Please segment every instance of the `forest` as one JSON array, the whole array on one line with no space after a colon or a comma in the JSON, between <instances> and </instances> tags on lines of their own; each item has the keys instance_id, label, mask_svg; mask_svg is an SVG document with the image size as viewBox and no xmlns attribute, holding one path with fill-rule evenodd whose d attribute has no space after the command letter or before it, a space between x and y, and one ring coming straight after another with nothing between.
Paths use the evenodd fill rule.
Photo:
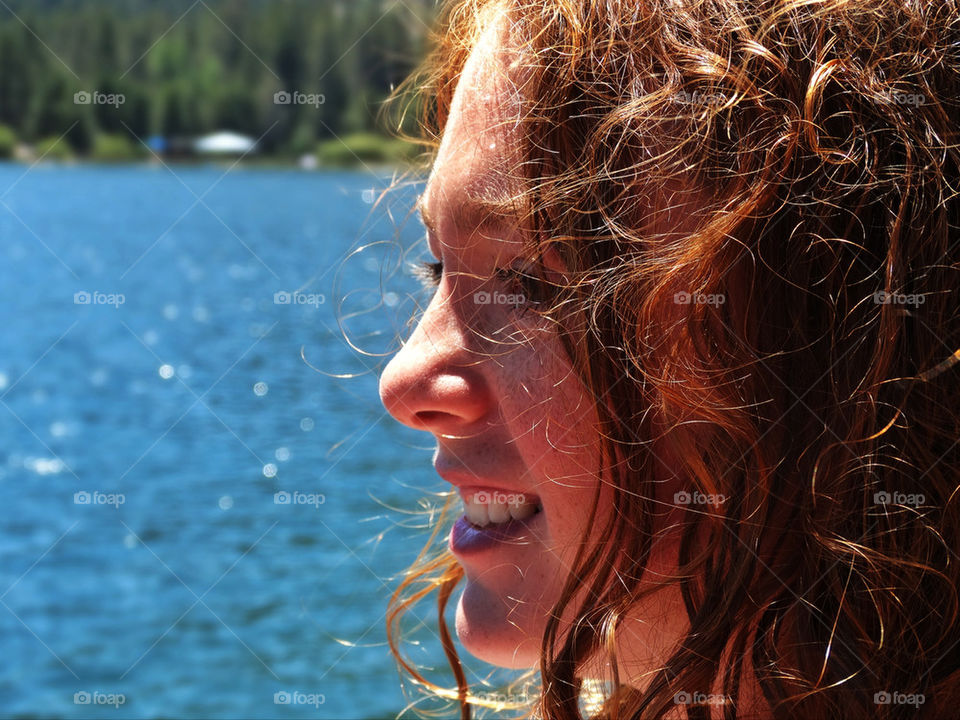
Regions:
<instances>
[{"instance_id":1,"label":"forest","mask_svg":"<svg viewBox=\"0 0 960 720\"><path fill-rule=\"evenodd\" d=\"M433 0L225 0L7 0L0 9L0 156L11 156L18 145L29 144L39 153L119 158L145 152L148 138L192 138L223 129L256 138L261 154L292 157L311 152L335 139L352 138L359 148L374 145L385 128L377 113L392 86L399 84L425 53L434 7Z\"/></svg>"}]
</instances>

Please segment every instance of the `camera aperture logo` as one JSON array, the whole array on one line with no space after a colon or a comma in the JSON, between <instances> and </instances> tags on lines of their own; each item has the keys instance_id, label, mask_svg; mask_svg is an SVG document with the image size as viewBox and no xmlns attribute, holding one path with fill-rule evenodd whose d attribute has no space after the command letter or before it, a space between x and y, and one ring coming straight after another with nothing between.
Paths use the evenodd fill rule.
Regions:
<instances>
[{"instance_id":1,"label":"camera aperture logo","mask_svg":"<svg viewBox=\"0 0 960 720\"><path fill-rule=\"evenodd\" d=\"M500 504L520 506L526 502L526 496L522 493L505 493L498 491L477 491L472 498L474 503L486 505L493 504Z\"/></svg>"},{"instance_id":2,"label":"camera aperture logo","mask_svg":"<svg viewBox=\"0 0 960 720\"><path fill-rule=\"evenodd\" d=\"M278 291L274 293L274 304L279 305L308 305L316 307L325 303L325 295L316 293L304 293L297 291L290 292L286 291Z\"/></svg>"},{"instance_id":3,"label":"camera aperture logo","mask_svg":"<svg viewBox=\"0 0 960 720\"><path fill-rule=\"evenodd\" d=\"M709 305L718 306L724 304L726 300L726 296L720 293L714 294L706 294L696 292L692 293L684 291L679 291L674 294L674 304L691 305Z\"/></svg>"},{"instance_id":4,"label":"camera aperture logo","mask_svg":"<svg viewBox=\"0 0 960 720\"><path fill-rule=\"evenodd\" d=\"M87 691L79 691L74 693L73 700L74 704L79 705L94 705L99 706L110 705L117 708L126 703L126 698L124 694L120 693L104 693L96 690L91 692Z\"/></svg>"},{"instance_id":5,"label":"camera aperture logo","mask_svg":"<svg viewBox=\"0 0 960 720\"><path fill-rule=\"evenodd\" d=\"M474 292L473 298L475 305L504 305L514 307L520 306L526 304L526 298L523 294L515 293L505 293L497 291L492 292L482 291Z\"/></svg>"},{"instance_id":6,"label":"camera aperture logo","mask_svg":"<svg viewBox=\"0 0 960 720\"><path fill-rule=\"evenodd\" d=\"M274 504L279 505L312 505L316 509L325 503L325 496L320 493L305 493L297 491L279 491L274 494Z\"/></svg>"},{"instance_id":7,"label":"camera aperture logo","mask_svg":"<svg viewBox=\"0 0 960 720\"><path fill-rule=\"evenodd\" d=\"M925 703L925 695L921 693L905 693L897 691L881 691L874 694L874 703L877 705L908 705L913 706L916 710L921 705Z\"/></svg>"},{"instance_id":8,"label":"camera aperture logo","mask_svg":"<svg viewBox=\"0 0 960 720\"><path fill-rule=\"evenodd\" d=\"M922 493L905 493L896 491L892 492L884 491L879 491L874 493L873 499L875 504L880 505L895 505L912 507L916 508L926 503L926 496Z\"/></svg>"},{"instance_id":9,"label":"camera aperture logo","mask_svg":"<svg viewBox=\"0 0 960 720\"><path fill-rule=\"evenodd\" d=\"M911 106L915 108L926 103L926 96L921 93L911 93L891 90L884 94L887 101L894 104Z\"/></svg>"},{"instance_id":10,"label":"camera aperture logo","mask_svg":"<svg viewBox=\"0 0 960 720\"><path fill-rule=\"evenodd\" d=\"M717 694L698 692L689 692L681 691L674 694L674 701L675 705L725 705L731 702L730 697L723 694Z\"/></svg>"},{"instance_id":11,"label":"camera aperture logo","mask_svg":"<svg viewBox=\"0 0 960 720\"><path fill-rule=\"evenodd\" d=\"M676 492L674 496L674 503L677 505L721 505L727 500L726 496L722 494L706 494L695 490L691 492L685 491Z\"/></svg>"},{"instance_id":12,"label":"camera aperture logo","mask_svg":"<svg viewBox=\"0 0 960 720\"><path fill-rule=\"evenodd\" d=\"M89 505L93 506L110 505L118 509L120 505L125 504L125 495L122 493L106 493L98 491L79 491L74 493L73 500L75 505Z\"/></svg>"},{"instance_id":13,"label":"camera aperture logo","mask_svg":"<svg viewBox=\"0 0 960 720\"><path fill-rule=\"evenodd\" d=\"M921 294L908 294L893 292L887 292L883 290L874 293L873 298L875 304L880 305L886 304L908 306L917 306L922 305L925 301L925 295Z\"/></svg>"},{"instance_id":14,"label":"camera aperture logo","mask_svg":"<svg viewBox=\"0 0 960 720\"><path fill-rule=\"evenodd\" d=\"M113 306L116 310L121 305L125 304L125 295L121 293L105 293L97 291L88 291L82 290L74 293L73 299L74 305L108 305Z\"/></svg>"},{"instance_id":15,"label":"camera aperture logo","mask_svg":"<svg viewBox=\"0 0 960 720\"><path fill-rule=\"evenodd\" d=\"M298 91L277 91L274 95L274 104L279 105L310 105L317 108L325 103L325 96L321 93L305 93Z\"/></svg>"},{"instance_id":16,"label":"camera aperture logo","mask_svg":"<svg viewBox=\"0 0 960 720\"><path fill-rule=\"evenodd\" d=\"M97 90L91 91L79 91L74 94L73 102L77 105L111 105L117 108L125 103L126 99L124 94L120 93L104 93Z\"/></svg>"},{"instance_id":17,"label":"camera aperture logo","mask_svg":"<svg viewBox=\"0 0 960 720\"><path fill-rule=\"evenodd\" d=\"M479 692L475 695L479 701L487 703L500 705L502 709L507 709L511 706L516 706L521 707L526 706L533 702L539 697L539 693L525 687L522 691L516 692Z\"/></svg>"},{"instance_id":18,"label":"camera aperture logo","mask_svg":"<svg viewBox=\"0 0 960 720\"><path fill-rule=\"evenodd\" d=\"M673 101L678 104L693 105L715 108L722 106L727 102L727 98L725 94L718 92L708 92L701 90L696 90L692 91L680 90L672 96Z\"/></svg>"},{"instance_id":19,"label":"camera aperture logo","mask_svg":"<svg viewBox=\"0 0 960 720\"><path fill-rule=\"evenodd\" d=\"M274 705L309 705L316 708L325 703L325 696L320 693L306 693L298 691L276 691L273 696Z\"/></svg>"}]
</instances>

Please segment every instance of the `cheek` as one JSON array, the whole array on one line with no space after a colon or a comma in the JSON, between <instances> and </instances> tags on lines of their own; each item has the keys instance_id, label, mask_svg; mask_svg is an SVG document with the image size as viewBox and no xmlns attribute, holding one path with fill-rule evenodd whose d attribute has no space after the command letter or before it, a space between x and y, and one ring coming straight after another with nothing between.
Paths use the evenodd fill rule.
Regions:
<instances>
[{"instance_id":1,"label":"cheek","mask_svg":"<svg viewBox=\"0 0 960 720\"><path fill-rule=\"evenodd\" d=\"M476 656L503 667L532 667L538 663L540 643L550 615L572 570L582 536L591 529L588 514L598 487L599 457L595 413L589 394L564 359L558 343L533 343L512 348L509 353L501 354L493 380L503 433L499 435L502 451L520 461L510 469L524 476L516 482L532 489L542 501L546 533L522 553L505 562L466 565L467 582L457 608L457 633L467 650Z\"/></svg>"},{"instance_id":2,"label":"cheek","mask_svg":"<svg viewBox=\"0 0 960 720\"><path fill-rule=\"evenodd\" d=\"M503 378L502 411L513 442L544 506L549 532L549 547L561 569L569 569L579 541L588 526L588 515L599 482L600 458L596 413L590 392L583 385L563 356L559 343L553 342L516 358ZM514 390L509 392L511 377Z\"/></svg>"},{"instance_id":3,"label":"cheek","mask_svg":"<svg viewBox=\"0 0 960 720\"><path fill-rule=\"evenodd\" d=\"M502 417L529 470L554 470L558 467L584 474L595 475L598 469L599 452L596 415L591 394L576 375L564 357L559 343L554 340L516 349L503 363L497 385Z\"/></svg>"}]
</instances>

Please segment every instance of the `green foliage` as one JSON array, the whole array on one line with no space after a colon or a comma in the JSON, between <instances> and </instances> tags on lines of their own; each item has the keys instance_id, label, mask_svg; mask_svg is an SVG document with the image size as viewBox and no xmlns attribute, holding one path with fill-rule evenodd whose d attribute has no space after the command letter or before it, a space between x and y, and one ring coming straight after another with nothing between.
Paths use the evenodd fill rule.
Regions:
<instances>
[{"instance_id":1,"label":"green foliage","mask_svg":"<svg viewBox=\"0 0 960 720\"><path fill-rule=\"evenodd\" d=\"M5 125L0 125L0 159L7 159L12 158L17 141L16 134L13 129Z\"/></svg>"},{"instance_id":2,"label":"green foliage","mask_svg":"<svg viewBox=\"0 0 960 720\"><path fill-rule=\"evenodd\" d=\"M146 149L136 141L132 141L128 135L102 133L95 136L92 149L90 155L91 159L100 162L118 162L134 160L143 158L146 153Z\"/></svg>"},{"instance_id":3,"label":"green foliage","mask_svg":"<svg viewBox=\"0 0 960 720\"><path fill-rule=\"evenodd\" d=\"M8 11L0 14L0 124L9 126L22 141L31 142L64 134L73 151L82 155L104 153L106 141L111 154L121 151L115 139L97 141L103 135L126 135L134 148L149 135L189 138L224 129L253 136L267 153L291 154L309 151L319 139L378 131L376 110L389 91L405 77L424 54L434 7L433 0L411 0L386 6L381 0L289 0L280 3L255 0L211 0L194 6L173 0L110 0L85 4L70 0L7 0ZM278 90L323 98L323 102L278 104L273 101ZM122 102L77 102L77 92L122 97Z\"/></svg>"},{"instance_id":4,"label":"green foliage","mask_svg":"<svg viewBox=\"0 0 960 720\"><path fill-rule=\"evenodd\" d=\"M324 166L348 166L360 163L369 164L394 164L412 161L419 150L415 145L393 138L387 138L377 134L366 132L359 132L323 141L318 145L316 155L320 164Z\"/></svg>"},{"instance_id":5,"label":"green foliage","mask_svg":"<svg viewBox=\"0 0 960 720\"><path fill-rule=\"evenodd\" d=\"M288 146L288 150L290 154L298 156L312 151L316 145L316 141L313 128L309 124L305 123L298 126L294 131Z\"/></svg>"},{"instance_id":6,"label":"green foliage","mask_svg":"<svg viewBox=\"0 0 960 720\"><path fill-rule=\"evenodd\" d=\"M59 136L50 136L41 138L34 143L34 151L38 158L42 158L45 161L64 161L71 160L74 156L74 152L66 138Z\"/></svg>"}]
</instances>

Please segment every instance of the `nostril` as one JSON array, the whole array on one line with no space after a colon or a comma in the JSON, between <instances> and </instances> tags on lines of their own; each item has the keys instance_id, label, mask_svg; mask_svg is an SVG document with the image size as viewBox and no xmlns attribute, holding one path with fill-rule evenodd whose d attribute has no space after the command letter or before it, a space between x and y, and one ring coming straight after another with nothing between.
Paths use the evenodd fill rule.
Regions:
<instances>
[{"instance_id":1,"label":"nostril","mask_svg":"<svg viewBox=\"0 0 960 720\"><path fill-rule=\"evenodd\" d=\"M481 372L474 366L464 367L456 351L450 350L440 353L414 352L409 343L388 364L380 379L380 396L385 409L396 419L409 427L436 433L456 433L463 427L474 423L489 412L492 402L490 390Z\"/></svg>"},{"instance_id":2,"label":"nostril","mask_svg":"<svg viewBox=\"0 0 960 720\"><path fill-rule=\"evenodd\" d=\"M449 418L450 414L440 411L418 411L414 416L418 424L422 427L429 428L442 421L445 417Z\"/></svg>"}]
</instances>

